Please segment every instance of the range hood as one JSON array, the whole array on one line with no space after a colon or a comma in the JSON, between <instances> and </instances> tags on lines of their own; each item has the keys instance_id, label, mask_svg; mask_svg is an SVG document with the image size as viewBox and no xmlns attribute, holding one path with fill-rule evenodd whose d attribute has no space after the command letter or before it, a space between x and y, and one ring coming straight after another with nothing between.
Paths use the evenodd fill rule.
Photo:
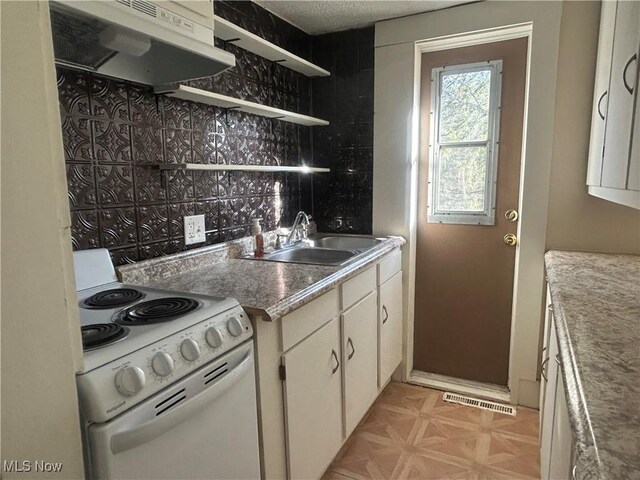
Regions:
<instances>
[{"instance_id":1,"label":"range hood","mask_svg":"<svg viewBox=\"0 0 640 480\"><path fill-rule=\"evenodd\" d=\"M54 51L56 63L142 84L155 85L178 82L214 75L235 65L235 57L230 53L213 46L213 19L208 26L192 18L175 2L158 2L139 0L86 0L82 1L50 0L50 8Z\"/></svg>"}]
</instances>

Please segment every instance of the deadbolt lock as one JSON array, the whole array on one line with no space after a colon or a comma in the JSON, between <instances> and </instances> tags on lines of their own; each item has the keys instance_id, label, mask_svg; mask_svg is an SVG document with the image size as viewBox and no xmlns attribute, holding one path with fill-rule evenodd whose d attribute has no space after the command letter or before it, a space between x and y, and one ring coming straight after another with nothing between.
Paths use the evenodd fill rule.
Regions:
<instances>
[{"instance_id":1,"label":"deadbolt lock","mask_svg":"<svg viewBox=\"0 0 640 480\"><path fill-rule=\"evenodd\" d=\"M505 215L506 220L507 220L511 222L515 222L518 220L519 216L518 212L515 210L511 209L506 211L504 217Z\"/></svg>"},{"instance_id":2,"label":"deadbolt lock","mask_svg":"<svg viewBox=\"0 0 640 480\"><path fill-rule=\"evenodd\" d=\"M503 240L505 244L511 246L515 246L517 243L517 236L511 233L507 233L509 234L504 235Z\"/></svg>"}]
</instances>

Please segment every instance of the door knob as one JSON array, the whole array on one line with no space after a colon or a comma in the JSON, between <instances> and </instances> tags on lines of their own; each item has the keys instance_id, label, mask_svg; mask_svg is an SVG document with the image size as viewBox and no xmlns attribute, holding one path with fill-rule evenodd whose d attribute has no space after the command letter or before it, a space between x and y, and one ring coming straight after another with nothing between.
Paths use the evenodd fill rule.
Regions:
<instances>
[{"instance_id":1,"label":"door knob","mask_svg":"<svg viewBox=\"0 0 640 480\"><path fill-rule=\"evenodd\" d=\"M517 243L517 238L514 234L510 233L505 235L504 234L503 240L505 244L511 246L515 246Z\"/></svg>"},{"instance_id":2,"label":"door knob","mask_svg":"<svg viewBox=\"0 0 640 480\"><path fill-rule=\"evenodd\" d=\"M504 215L507 221L514 222L518 220L519 216L518 212L515 210L511 209L506 211Z\"/></svg>"}]
</instances>

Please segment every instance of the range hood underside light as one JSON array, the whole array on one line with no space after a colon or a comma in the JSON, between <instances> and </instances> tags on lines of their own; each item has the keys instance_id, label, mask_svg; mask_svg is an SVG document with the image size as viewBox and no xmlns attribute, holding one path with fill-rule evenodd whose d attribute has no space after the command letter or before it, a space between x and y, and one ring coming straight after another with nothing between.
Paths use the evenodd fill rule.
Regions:
<instances>
[{"instance_id":1,"label":"range hood underside light","mask_svg":"<svg viewBox=\"0 0 640 480\"><path fill-rule=\"evenodd\" d=\"M209 55L197 53L125 28L112 25L95 18L86 17L51 9L54 52L56 63L142 84L151 85L179 82L215 75L235 65L235 57L229 52L204 44L204 49Z\"/></svg>"}]
</instances>

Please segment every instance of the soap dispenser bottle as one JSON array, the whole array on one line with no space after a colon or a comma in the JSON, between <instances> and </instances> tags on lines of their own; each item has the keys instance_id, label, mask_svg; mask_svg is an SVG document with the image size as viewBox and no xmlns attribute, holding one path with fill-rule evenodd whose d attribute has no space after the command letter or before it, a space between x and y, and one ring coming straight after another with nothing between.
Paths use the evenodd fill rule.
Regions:
<instances>
[{"instance_id":1,"label":"soap dispenser bottle","mask_svg":"<svg viewBox=\"0 0 640 480\"><path fill-rule=\"evenodd\" d=\"M263 257L264 253L264 238L262 233L262 229L260 225L260 218L253 218L252 221L251 233L253 237L254 241L254 257L258 258Z\"/></svg>"}]
</instances>

